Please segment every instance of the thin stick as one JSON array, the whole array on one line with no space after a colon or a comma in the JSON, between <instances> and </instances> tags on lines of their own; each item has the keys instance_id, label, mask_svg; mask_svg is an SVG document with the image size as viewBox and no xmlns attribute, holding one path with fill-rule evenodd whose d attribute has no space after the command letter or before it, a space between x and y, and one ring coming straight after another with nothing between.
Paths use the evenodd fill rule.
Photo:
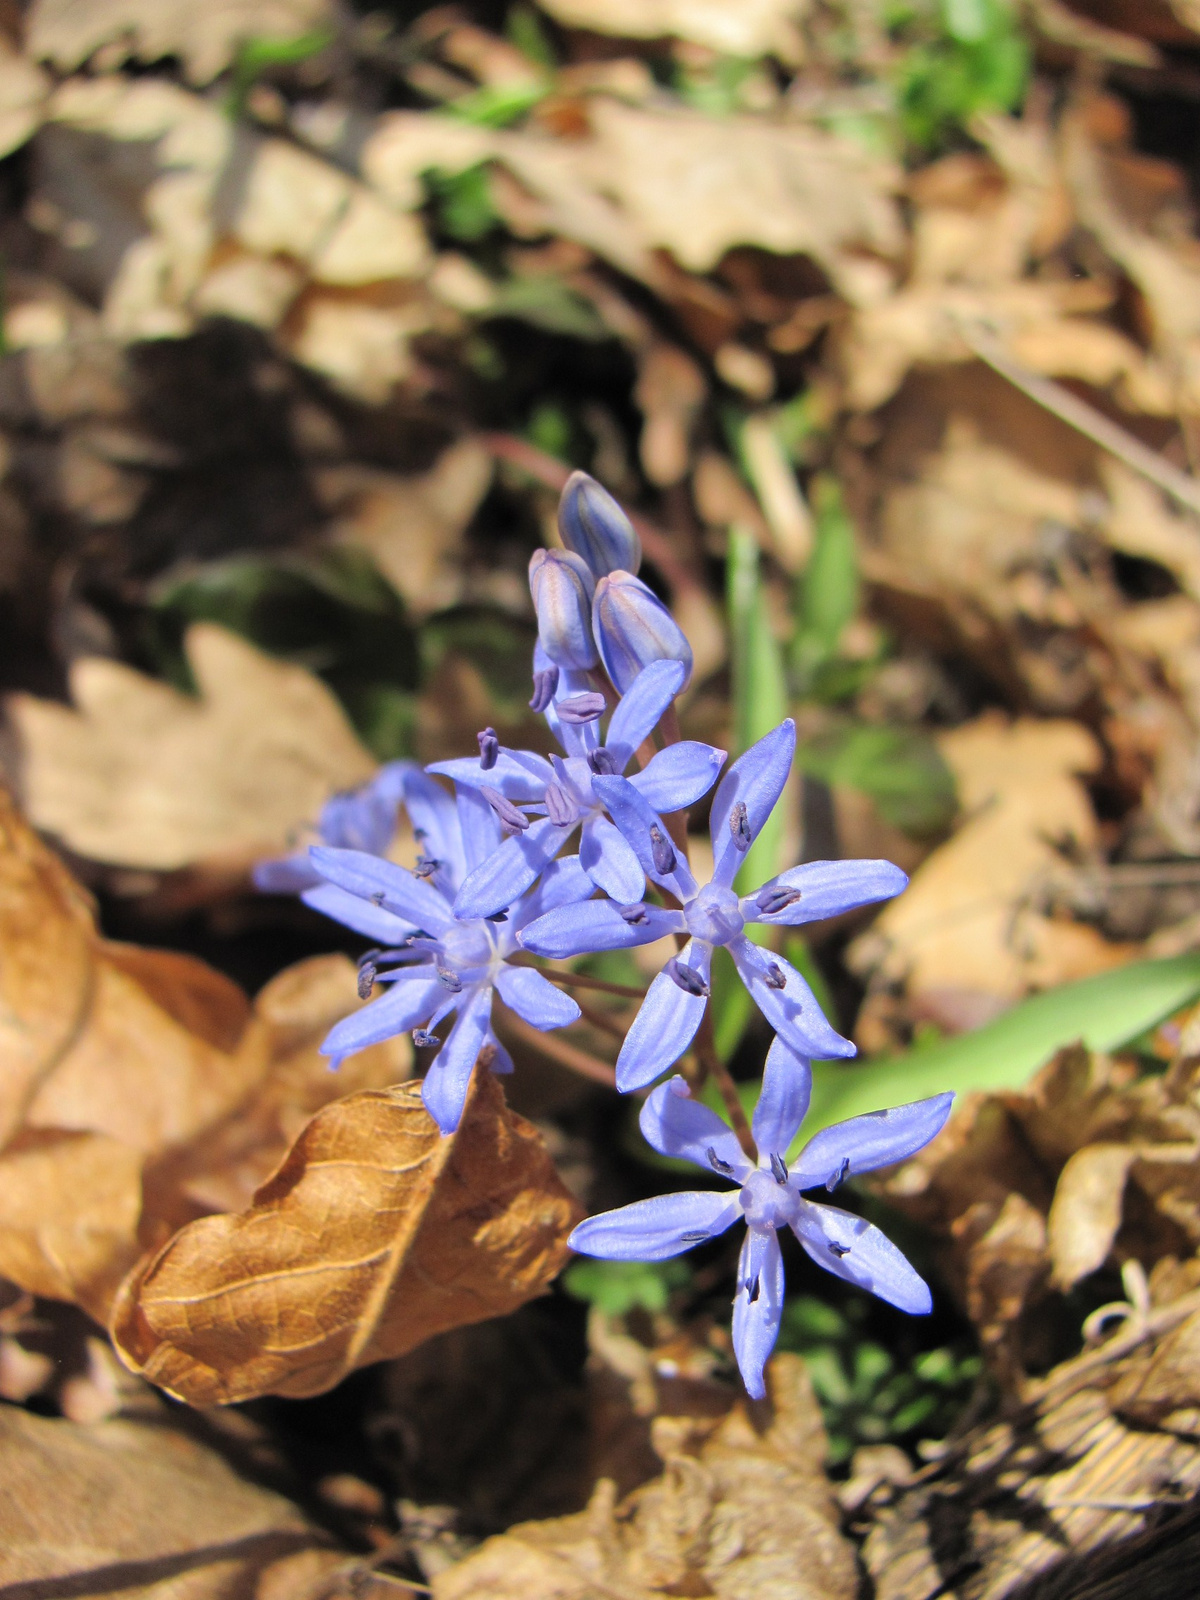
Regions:
<instances>
[{"instance_id":1,"label":"thin stick","mask_svg":"<svg viewBox=\"0 0 1200 1600\"><path fill-rule=\"evenodd\" d=\"M711 1004L705 1010L695 1041L694 1050L702 1069L717 1087L740 1145L750 1161L756 1163L758 1159L757 1148L735 1083L716 1051L713 1030Z\"/></svg>"},{"instance_id":2,"label":"thin stick","mask_svg":"<svg viewBox=\"0 0 1200 1600\"><path fill-rule=\"evenodd\" d=\"M589 975L570 972L564 972L551 968L537 967L544 977L567 988L581 988L610 994L622 998L642 1000L645 996L645 990L634 986L618 984L595 978Z\"/></svg>"},{"instance_id":3,"label":"thin stick","mask_svg":"<svg viewBox=\"0 0 1200 1600\"><path fill-rule=\"evenodd\" d=\"M1166 493L1185 508L1200 514L1200 481L1177 468L1108 417L1057 382L1033 373L1008 356L988 334L960 318L958 324L962 337L979 359L1041 406Z\"/></svg>"},{"instance_id":4,"label":"thin stick","mask_svg":"<svg viewBox=\"0 0 1200 1600\"><path fill-rule=\"evenodd\" d=\"M609 1015L582 1002L576 1001L583 1021L623 1043L626 1036L626 1029L617 1024Z\"/></svg>"},{"instance_id":5,"label":"thin stick","mask_svg":"<svg viewBox=\"0 0 1200 1600\"><path fill-rule=\"evenodd\" d=\"M616 1088L616 1076L614 1068L589 1052L582 1050L551 1034L540 1032L510 1011L506 1018L506 1026L512 1033L547 1057L588 1079L612 1089Z\"/></svg>"}]
</instances>

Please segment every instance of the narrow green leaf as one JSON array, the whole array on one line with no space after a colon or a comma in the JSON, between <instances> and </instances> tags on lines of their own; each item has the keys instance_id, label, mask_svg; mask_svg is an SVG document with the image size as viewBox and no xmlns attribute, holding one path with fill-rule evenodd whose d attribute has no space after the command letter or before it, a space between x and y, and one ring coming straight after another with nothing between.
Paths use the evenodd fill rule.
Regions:
<instances>
[{"instance_id":1,"label":"narrow green leaf","mask_svg":"<svg viewBox=\"0 0 1200 1600\"><path fill-rule=\"evenodd\" d=\"M796 627L792 647L794 667L805 675L836 653L843 630L858 609L859 581L854 530L835 479L823 473L813 484L812 501L815 523L815 541L810 562L796 584Z\"/></svg>"},{"instance_id":2,"label":"narrow green leaf","mask_svg":"<svg viewBox=\"0 0 1200 1600\"><path fill-rule=\"evenodd\" d=\"M752 534L742 527L730 528L727 564L727 596L731 649L735 753L741 753L781 722L789 710L781 650L773 634L760 579L758 546ZM748 852L736 882L743 893L760 884L779 870L779 856L784 828L784 815L781 803Z\"/></svg>"},{"instance_id":3,"label":"narrow green leaf","mask_svg":"<svg viewBox=\"0 0 1200 1600\"><path fill-rule=\"evenodd\" d=\"M812 1105L804 1126L805 1140L830 1123L949 1090L958 1091L1018 1089L1061 1048L1079 1039L1091 1050L1111 1050L1122 1046L1200 996L1200 952L1167 959L1136 963L1069 984L1024 1001L992 1023L972 1033L913 1050L907 1056L860 1065L831 1062L815 1062Z\"/></svg>"}]
</instances>

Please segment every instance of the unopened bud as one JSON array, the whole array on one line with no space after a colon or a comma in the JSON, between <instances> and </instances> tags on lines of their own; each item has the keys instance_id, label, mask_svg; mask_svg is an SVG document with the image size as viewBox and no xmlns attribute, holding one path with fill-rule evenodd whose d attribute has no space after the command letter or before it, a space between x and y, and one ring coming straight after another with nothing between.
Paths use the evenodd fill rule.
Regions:
<instances>
[{"instance_id":1,"label":"unopened bud","mask_svg":"<svg viewBox=\"0 0 1200 1600\"><path fill-rule=\"evenodd\" d=\"M594 589L593 576L581 557L569 551L538 549L532 556L529 567L529 584L538 620L539 640L547 657L559 667L582 670L593 668L598 660L591 624L591 606Z\"/></svg>"},{"instance_id":2,"label":"unopened bud","mask_svg":"<svg viewBox=\"0 0 1200 1600\"><path fill-rule=\"evenodd\" d=\"M622 695L627 691L645 667L658 660L679 660L686 668L685 686L691 675L693 663L692 651L684 634L667 609L644 583L626 571L615 571L598 582L592 607L592 626L600 656L611 680Z\"/></svg>"},{"instance_id":3,"label":"unopened bud","mask_svg":"<svg viewBox=\"0 0 1200 1600\"><path fill-rule=\"evenodd\" d=\"M566 548L580 556L597 579L618 569L636 574L641 562L641 549L637 535L629 519L614 498L594 479L582 471L575 471L568 480L561 497L558 512L559 531Z\"/></svg>"},{"instance_id":4,"label":"unopened bud","mask_svg":"<svg viewBox=\"0 0 1200 1600\"><path fill-rule=\"evenodd\" d=\"M480 765L483 770L491 770L497 763L499 752L499 742L494 728L489 726L478 733L477 738L480 755Z\"/></svg>"}]
</instances>

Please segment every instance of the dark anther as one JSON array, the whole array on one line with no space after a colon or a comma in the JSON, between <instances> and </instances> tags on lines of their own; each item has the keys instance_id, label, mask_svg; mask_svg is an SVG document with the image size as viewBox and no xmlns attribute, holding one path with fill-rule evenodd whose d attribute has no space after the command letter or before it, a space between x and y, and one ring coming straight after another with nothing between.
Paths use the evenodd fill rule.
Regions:
<instances>
[{"instance_id":1,"label":"dark anther","mask_svg":"<svg viewBox=\"0 0 1200 1600\"><path fill-rule=\"evenodd\" d=\"M775 915L782 911L802 897L801 890L779 884L764 886L757 894L755 904L760 913L767 915Z\"/></svg>"},{"instance_id":2,"label":"dark anther","mask_svg":"<svg viewBox=\"0 0 1200 1600\"><path fill-rule=\"evenodd\" d=\"M482 730L477 735L480 757L480 765L483 770L489 770L496 766L500 748L495 729L489 726Z\"/></svg>"},{"instance_id":3,"label":"dark anther","mask_svg":"<svg viewBox=\"0 0 1200 1600\"><path fill-rule=\"evenodd\" d=\"M851 1161L849 1157L845 1157L838 1168L830 1176L826 1181L825 1187L828 1192L833 1193L844 1182L850 1171Z\"/></svg>"},{"instance_id":4,"label":"dark anther","mask_svg":"<svg viewBox=\"0 0 1200 1600\"><path fill-rule=\"evenodd\" d=\"M642 902L617 907L619 914L626 923L631 926L642 926L648 921L647 908Z\"/></svg>"},{"instance_id":5,"label":"dark anther","mask_svg":"<svg viewBox=\"0 0 1200 1600\"><path fill-rule=\"evenodd\" d=\"M438 981L451 993L461 993L463 988L462 980L455 971L439 962L435 965Z\"/></svg>"},{"instance_id":6,"label":"dark anther","mask_svg":"<svg viewBox=\"0 0 1200 1600\"><path fill-rule=\"evenodd\" d=\"M557 826L565 827L572 825L578 819L578 811L567 791L558 783L552 783L546 786L544 796L548 817Z\"/></svg>"},{"instance_id":7,"label":"dark anther","mask_svg":"<svg viewBox=\"0 0 1200 1600\"><path fill-rule=\"evenodd\" d=\"M652 825L649 832L655 870L662 876L667 876L674 872L677 864L677 857L671 842L657 825Z\"/></svg>"},{"instance_id":8,"label":"dark anther","mask_svg":"<svg viewBox=\"0 0 1200 1600\"><path fill-rule=\"evenodd\" d=\"M487 915L485 919L493 923L503 923L508 921L508 914L507 910L502 910Z\"/></svg>"},{"instance_id":9,"label":"dark anther","mask_svg":"<svg viewBox=\"0 0 1200 1600\"><path fill-rule=\"evenodd\" d=\"M487 801L502 823L514 832L523 832L530 827L530 819L498 791L490 786L481 786L479 792Z\"/></svg>"},{"instance_id":10,"label":"dark anther","mask_svg":"<svg viewBox=\"0 0 1200 1600\"><path fill-rule=\"evenodd\" d=\"M556 708L560 719L568 723L578 725L596 721L605 710L606 702L603 695L595 692L585 692L558 702Z\"/></svg>"},{"instance_id":11,"label":"dark anther","mask_svg":"<svg viewBox=\"0 0 1200 1600\"><path fill-rule=\"evenodd\" d=\"M439 1044L440 1040L436 1034L423 1028L415 1028L412 1033L413 1044L418 1048L429 1048Z\"/></svg>"},{"instance_id":12,"label":"dark anther","mask_svg":"<svg viewBox=\"0 0 1200 1600\"><path fill-rule=\"evenodd\" d=\"M587 754L588 766L595 775L619 775L619 770L616 758L611 751L604 746L599 746Z\"/></svg>"},{"instance_id":13,"label":"dark anther","mask_svg":"<svg viewBox=\"0 0 1200 1600\"><path fill-rule=\"evenodd\" d=\"M689 1232L680 1235L681 1242L689 1244L699 1243L705 1241L712 1236L706 1232Z\"/></svg>"},{"instance_id":14,"label":"dark anther","mask_svg":"<svg viewBox=\"0 0 1200 1600\"><path fill-rule=\"evenodd\" d=\"M696 997L708 997L710 993L710 986L698 971L676 958L673 958L666 963L665 970L679 988Z\"/></svg>"},{"instance_id":15,"label":"dark anther","mask_svg":"<svg viewBox=\"0 0 1200 1600\"><path fill-rule=\"evenodd\" d=\"M734 1171L733 1165L718 1156L714 1146L709 1146L705 1152L710 1165L717 1172L723 1175L732 1175Z\"/></svg>"},{"instance_id":16,"label":"dark anther","mask_svg":"<svg viewBox=\"0 0 1200 1600\"><path fill-rule=\"evenodd\" d=\"M760 1275L756 1275L753 1280L747 1282L744 1286L748 1293L748 1300L752 1305L759 1298L761 1285Z\"/></svg>"},{"instance_id":17,"label":"dark anther","mask_svg":"<svg viewBox=\"0 0 1200 1600\"><path fill-rule=\"evenodd\" d=\"M752 842L752 837L746 804L742 801L737 801L732 809L729 818L729 828L735 848L744 853L748 850Z\"/></svg>"},{"instance_id":18,"label":"dark anther","mask_svg":"<svg viewBox=\"0 0 1200 1600\"><path fill-rule=\"evenodd\" d=\"M420 879L429 879L442 867L442 862L437 858L422 854L418 856L413 875Z\"/></svg>"},{"instance_id":19,"label":"dark anther","mask_svg":"<svg viewBox=\"0 0 1200 1600\"><path fill-rule=\"evenodd\" d=\"M534 693L528 705L536 713L543 713L551 703L558 685L559 671L558 667L551 667L534 672Z\"/></svg>"},{"instance_id":20,"label":"dark anther","mask_svg":"<svg viewBox=\"0 0 1200 1600\"><path fill-rule=\"evenodd\" d=\"M358 967L357 986L358 997L362 1000L366 1000L369 996L375 983L377 972L375 961L365 957Z\"/></svg>"},{"instance_id":21,"label":"dark anther","mask_svg":"<svg viewBox=\"0 0 1200 1600\"><path fill-rule=\"evenodd\" d=\"M371 893L370 897L371 903L378 907L382 907L386 896L386 892L382 890L376 890Z\"/></svg>"},{"instance_id":22,"label":"dark anther","mask_svg":"<svg viewBox=\"0 0 1200 1600\"><path fill-rule=\"evenodd\" d=\"M786 988L786 977L778 963L770 962L763 977L768 988L781 991Z\"/></svg>"},{"instance_id":23,"label":"dark anther","mask_svg":"<svg viewBox=\"0 0 1200 1600\"><path fill-rule=\"evenodd\" d=\"M828 1246L830 1252L840 1259L843 1258L851 1253L849 1246L843 1245L835 1241L829 1241Z\"/></svg>"},{"instance_id":24,"label":"dark anther","mask_svg":"<svg viewBox=\"0 0 1200 1600\"><path fill-rule=\"evenodd\" d=\"M775 1181L782 1186L788 1184L789 1170L782 1156L773 1152L770 1156L770 1168Z\"/></svg>"}]
</instances>

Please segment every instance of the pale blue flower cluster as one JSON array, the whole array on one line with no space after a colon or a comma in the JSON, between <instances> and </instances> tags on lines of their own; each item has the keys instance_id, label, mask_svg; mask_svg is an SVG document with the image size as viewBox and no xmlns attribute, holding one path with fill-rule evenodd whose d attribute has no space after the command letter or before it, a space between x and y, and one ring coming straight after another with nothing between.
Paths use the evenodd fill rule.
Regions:
<instances>
[{"instance_id":1,"label":"pale blue flower cluster","mask_svg":"<svg viewBox=\"0 0 1200 1600\"><path fill-rule=\"evenodd\" d=\"M733 1328L736 1356L750 1395L763 1395L763 1367L776 1338L783 1301L783 1267L776 1231L786 1224L819 1265L913 1313L930 1310L929 1289L880 1231L849 1212L802 1198L807 1189L833 1190L849 1176L905 1159L934 1136L950 1112L950 1094L859 1118L820 1132L789 1166L789 1154L808 1106L812 1059L851 1056L856 1048L833 1029L797 968L746 936L746 924L797 926L889 898L904 889L906 876L886 860L811 862L788 869L747 894L734 889L739 867L782 796L794 758L795 728L788 718L738 758L721 777L711 804L712 879L698 885L666 821L707 795L725 764L726 752L695 741L654 742L654 734L692 674L691 648L666 608L636 574L642 556L636 532L617 503L585 473L574 473L564 490L558 515L564 550L537 551L529 568L538 626L532 707L543 715L562 753L549 756L503 747L490 727L478 735L478 755L434 764L391 763L360 791L330 800L317 825L321 844L257 869L259 888L290 893L375 942L360 964L360 993L385 992L334 1027L322 1047L334 1061L409 1029L418 1048L435 1050L423 1082L424 1103L444 1135L457 1129L475 1065L506 1073L513 1065L491 1026L494 994L537 1030L569 1026L580 1008L530 957L564 958L637 946L674 935L678 948L652 982L616 1059L617 1088L625 1093L654 1083L691 1047L709 1002L712 952L723 946L775 1035L752 1128L760 1159L755 1167L728 1126L673 1077L651 1091L640 1116L646 1139L663 1154L690 1159L739 1188L660 1196L585 1221L571 1236L575 1250L612 1259L659 1260L715 1236L742 1216L749 1227L739 1264ZM386 859L400 805L406 810L421 852L412 871ZM577 854L561 853L578 834Z\"/></svg>"}]
</instances>

